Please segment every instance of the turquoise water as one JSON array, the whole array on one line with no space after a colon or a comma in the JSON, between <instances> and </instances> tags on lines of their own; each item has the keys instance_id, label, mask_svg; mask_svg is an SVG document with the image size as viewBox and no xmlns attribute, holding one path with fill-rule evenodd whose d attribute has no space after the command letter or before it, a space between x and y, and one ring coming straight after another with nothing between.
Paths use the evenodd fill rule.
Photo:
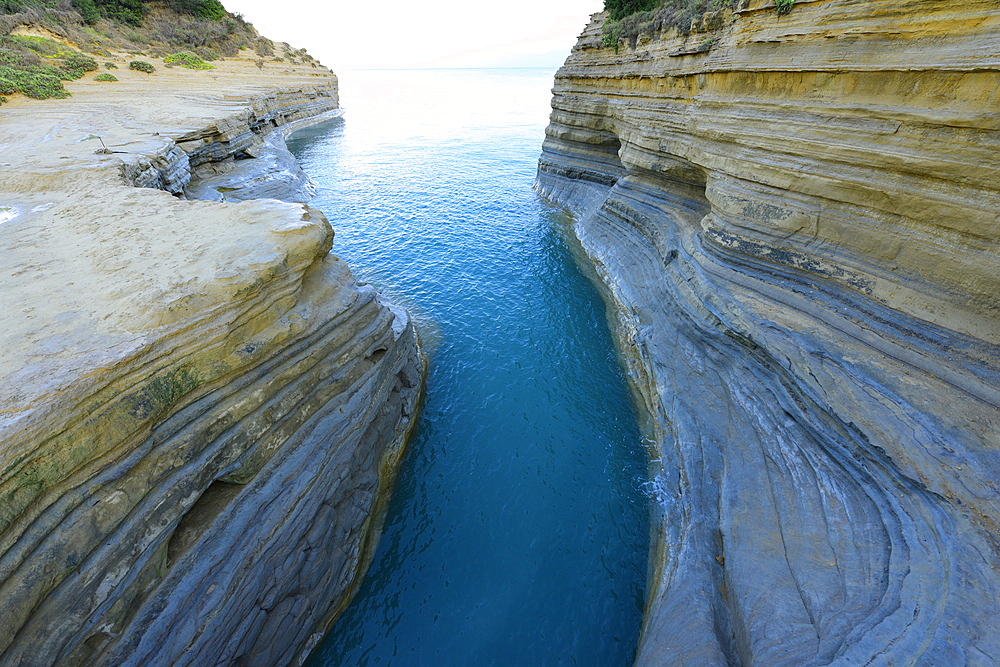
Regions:
<instances>
[{"instance_id":1,"label":"turquoise water","mask_svg":"<svg viewBox=\"0 0 1000 667\"><path fill-rule=\"evenodd\" d=\"M327 213L337 233L333 251L346 259L359 277L401 297L415 312L429 343L431 365L422 417L404 461L374 562L357 596L311 658L311 665L625 665L634 657L644 600L648 543L648 501L643 492L647 458L626 381L616 357L599 294L577 268L560 232L566 221L530 190L546 122L553 72L534 70L355 71L340 78L346 118L297 133L288 144L320 188L312 204Z\"/></svg>"}]
</instances>

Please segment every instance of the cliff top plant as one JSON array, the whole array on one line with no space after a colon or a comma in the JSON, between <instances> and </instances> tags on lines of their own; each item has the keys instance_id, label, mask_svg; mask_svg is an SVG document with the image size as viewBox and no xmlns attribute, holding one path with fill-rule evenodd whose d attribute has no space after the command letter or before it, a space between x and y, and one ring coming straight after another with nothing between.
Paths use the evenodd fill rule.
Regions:
<instances>
[{"instance_id":1,"label":"cliff top plant","mask_svg":"<svg viewBox=\"0 0 1000 667\"><path fill-rule=\"evenodd\" d=\"M616 48L620 39L630 39L634 47L636 39L640 33L656 34L664 30L675 28L684 35L692 31L692 23L708 12L719 10L733 6L733 0L605 0L605 9L610 13L603 27L603 45ZM775 0L790 3L795 0Z\"/></svg>"},{"instance_id":2,"label":"cliff top plant","mask_svg":"<svg viewBox=\"0 0 1000 667\"><path fill-rule=\"evenodd\" d=\"M164 64L176 64L189 69L205 70L216 68L209 63L205 62L202 58L195 54L190 52L181 52L164 56Z\"/></svg>"},{"instance_id":3,"label":"cliff top plant","mask_svg":"<svg viewBox=\"0 0 1000 667\"><path fill-rule=\"evenodd\" d=\"M265 40L241 15L228 13L219 0L0 0L0 35L7 34L20 25L40 25L87 52L107 56L113 51L142 52L157 51L156 55L186 51L195 53L204 60L235 56L241 49L260 47Z\"/></svg>"},{"instance_id":4,"label":"cliff top plant","mask_svg":"<svg viewBox=\"0 0 1000 667\"><path fill-rule=\"evenodd\" d=\"M661 4L661 0L605 0L604 5L605 10L609 12L609 19L613 21L618 21L626 17L640 12L644 12L655 9Z\"/></svg>"},{"instance_id":5,"label":"cliff top plant","mask_svg":"<svg viewBox=\"0 0 1000 667\"><path fill-rule=\"evenodd\" d=\"M111 74L106 72L97 74L94 78L94 81L103 82L113 82L118 81L118 78Z\"/></svg>"},{"instance_id":6,"label":"cliff top plant","mask_svg":"<svg viewBox=\"0 0 1000 667\"><path fill-rule=\"evenodd\" d=\"M67 80L81 78L86 72L99 70L98 63L91 57L78 53L71 53L64 58L63 63L60 67L67 76Z\"/></svg>"},{"instance_id":7,"label":"cliff top plant","mask_svg":"<svg viewBox=\"0 0 1000 667\"><path fill-rule=\"evenodd\" d=\"M0 47L5 53L2 90L27 94L40 99L68 96L60 81L79 78L99 64L89 56L98 56L102 61L113 58L113 53L127 52L138 58L179 57L169 64L195 69L211 69L209 61L235 56L243 49L254 49L260 57L274 55L276 45L261 35L240 15L227 12L219 0L0 0ZM283 44L287 57L316 66L316 62L303 50L294 50ZM9 34L20 26L40 27L49 37ZM146 62L137 69L151 74L153 66ZM114 63L104 63L108 69L115 69Z\"/></svg>"},{"instance_id":8,"label":"cliff top plant","mask_svg":"<svg viewBox=\"0 0 1000 667\"><path fill-rule=\"evenodd\" d=\"M94 24L103 18L112 21L133 26L141 26L150 10L151 1L147 0L71 0L72 7L77 10L84 22ZM178 14L194 16L198 18L219 21L227 17L228 13L218 0L166 0L166 5ZM0 0L0 2L26 4L37 0Z\"/></svg>"}]
</instances>

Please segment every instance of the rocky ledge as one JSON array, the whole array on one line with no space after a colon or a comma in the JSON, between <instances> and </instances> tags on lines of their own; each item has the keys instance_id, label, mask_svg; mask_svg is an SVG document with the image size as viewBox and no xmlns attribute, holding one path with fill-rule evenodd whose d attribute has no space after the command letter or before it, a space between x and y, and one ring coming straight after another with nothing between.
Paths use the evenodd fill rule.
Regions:
<instances>
[{"instance_id":1,"label":"rocky ledge","mask_svg":"<svg viewBox=\"0 0 1000 667\"><path fill-rule=\"evenodd\" d=\"M692 33L644 33L611 49L602 45L602 15L596 15L556 78L552 115L539 168L538 189L576 211L575 231L605 283L619 319L622 349L654 423L660 536L637 664L863 665L868 664L986 665L1000 663L1000 297L1000 112L1000 20L993 2L927 3L910 0L797 0L786 15L764 0L749 0L699 18Z\"/></svg>"},{"instance_id":2,"label":"rocky ledge","mask_svg":"<svg viewBox=\"0 0 1000 667\"><path fill-rule=\"evenodd\" d=\"M378 512L413 420L424 367L407 314L355 280L343 262L329 253L334 234L323 214L307 206L268 199L234 202L190 201L178 195L207 193L205 182L250 170L259 176L241 198L298 190L304 182L280 155L280 128L337 110L336 79L305 70L260 71L251 62L226 61L210 72L162 71L155 82L144 74L123 71L113 97L100 83L75 82L71 100L47 102L12 101L0 118L0 274L3 278L0 373L0 663L25 665L286 664L303 659L352 590L375 541ZM246 189L247 178L236 178L224 192Z\"/></svg>"}]
</instances>

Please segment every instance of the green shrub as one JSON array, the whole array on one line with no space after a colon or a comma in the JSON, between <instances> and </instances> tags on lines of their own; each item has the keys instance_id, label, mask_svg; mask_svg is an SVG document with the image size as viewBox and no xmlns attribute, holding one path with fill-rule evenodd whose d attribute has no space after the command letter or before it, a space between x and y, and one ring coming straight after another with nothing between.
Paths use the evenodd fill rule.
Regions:
<instances>
[{"instance_id":1,"label":"green shrub","mask_svg":"<svg viewBox=\"0 0 1000 667\"><path fill-rule=\"evenodd\" d=\"M28 69L18 69L0 64L0 94L5 95L21 93L32 99L64 98L69 96L69 92L64 89L60 76L56 73L55 68L45 67L35 67Z\"/></svg>"},{"instance_id":2,"label":"green shrub","mask_svg":"<svg viewBox=\"0 0 1000 667\"><path fill-rule=\"evenodd\" d=\"M222 4L217 0L168 0L169 6L179 13L192 15L205 19L219 21L227 17L228 14Z\"/></svg>"},{"instance_id":3,"label":"green shrub","mask_svg":"<svg viewBox=\"0 0 1000 667\"><path fill-rule=\"evenodd\" d=\"M794 0L775 0L775 6L777 14L782 15L786 14L790 12L794 4Z\"/></svg>"},{"instance_id":4,"label":"green shrub","mask_svg":"<svg viewBox=\"0 0 1000 667\"><path fill-rule=\"evenodd\" d=\"M142 72L149 74L153 73L156 70L152 64L145 61L134 60L129 62L129 69Z\"/></svg>"},{"instance_id":5,"label":"green shrub","mask_svg":"<svg viewBox=\"0 0 1000 667\"><path fill-rule=\"evenodd\" d=\"M72 5L80 14L85 23L91 25L97 22L100 18L101 14L94 0L72 0Z\"/></svg>"},{"instance_id":6,"label":"green shrub","mask_svg":"<svg viewBox=\"0 0 1000 667\"><path fill-rule=\"evenodd\" d=\"M97 74L94 78L94 81L103 82L113 82L118 81L117 77L109 73L106 72Z\"/></svg>"},{"instance_id":7,"label":"green shrub","mask_svg":"<svg viewBox=\"0 0 1000 667\"><path fill-rule=\"evenodd\" d=\"M109 70L114 69L118 69L118 68L117 64L110 62L105 62L105 68Z\"/></svg>"},{"instance_id":8,"label":"green shrub","mask_svg":"<svg viewBox=\"0 0 1000 667\"><path fill-rule=\"evenodd\" d=\"M604 6L605 10L609 12L609 18L613 21L617 21L627 16L640 12L648 11L654 9L660 5L660 0L605 0Z\"/></svg>"},{"instance_id":9,"label":"green shrub","mask_svg":"<svg viewBox=\"0 0 1000 667\"><path fill-rule=\"evenodd\" d=\"M69 80L80 79L86 72L98 70L98 63L92 57L74 53L67 56L60 68L65 74L65 78Z\"/></svg>"},{"instance_id":10,"label":"green shrub","mask_svg":"<svg viewBox=\"0 0 1000 667\"><path fill-rule=\"evenodd\" d=\"M11 14L18 13L27 8L28 4L25 0L0 0L0 14Z\"/></svg>"},{"instance_id":11,"label":"green shrub","mask_svg":"<svg viewBox=\"0 0 1000 667\"><path fill-rule=\"evenodd\" d=\"M17 36L2 36L0 40L0 95L20 93L34 99L63 98L69 96L61 81L77 79L89 71L95 71L99 68L95 59L72 50L52 40Z\"/></svg>"},{"instance_id":12,"label":"green shrub","mask_svg":"<svg viewBox=\"0 0 1000 667\"><path fill-rule=\"evenodd\" d=\"M147 9L146 3L141 0L93 0L102 16L112 21L137 27L142 25Z\"/></svg>"},{"instance_id":13,"label":"green shrub","mask_svg":"<svg viewBox=\"0 0 1000 667\"><path fill-rule=\"evenodd\" d=\"M618 53L619 47L619 40L622 36L622 30L618 21L606 21L603 27L602 43L604 47L614 48L616 53Z\"/></svg>"},{"instance_id":14,"label":"green shrub","mask_svg":"<svg viewBox=\"0 0 1000 667\"><path fill-rule=\"evenodd\" d=\"M168 55L164 59L164 64L176 64L189 69L196 69L200 70L213 69L213 65L207 63L194 53L188 52L181 52Z\"/></svg>"}]
</instances>

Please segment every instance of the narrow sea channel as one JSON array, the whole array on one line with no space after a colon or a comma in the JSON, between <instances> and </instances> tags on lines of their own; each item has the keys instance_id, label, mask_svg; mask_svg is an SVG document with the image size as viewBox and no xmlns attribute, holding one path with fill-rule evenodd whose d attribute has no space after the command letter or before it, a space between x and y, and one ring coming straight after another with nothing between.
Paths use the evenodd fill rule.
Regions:
<instances>
[{"instance_id":1,"label":"narrow sea channel","mask_svg":"<svg viewBox=\"0 0 1000 667\"><path fill-rule=\"evenodd\" d=\"M356 597L310 659L312 665L627 665L634 657L645 595L649 530L645 450L624 374L616 356L599 293L577 267L562 237L563 217L531 190L549 108L552 70L350 71L340 77L345 117L295 134L288 144L320 189L312 205L326 212L336 231L334 252L347 260L360 280L374 283L414 312L432 360L421 419L404 461L372 566Z\"/></svg>"}]
</instances>

